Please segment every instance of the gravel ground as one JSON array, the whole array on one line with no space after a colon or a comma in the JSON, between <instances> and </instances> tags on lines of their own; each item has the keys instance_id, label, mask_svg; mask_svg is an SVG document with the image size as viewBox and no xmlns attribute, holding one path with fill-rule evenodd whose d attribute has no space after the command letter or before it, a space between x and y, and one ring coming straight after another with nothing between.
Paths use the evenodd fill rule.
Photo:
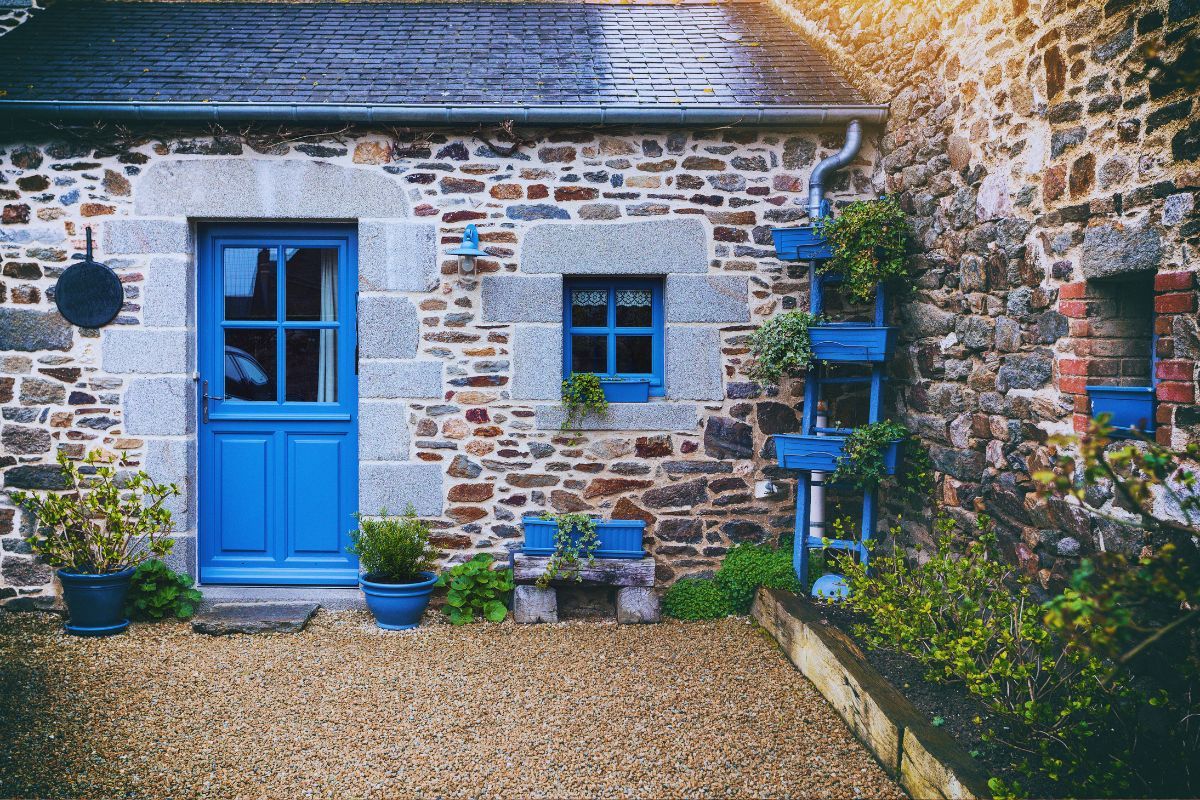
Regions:
<instances>
[{"instance_id":1,"label":"gravel ground","mask_svg":"<svg viewBox=\"0 0 1200 800\"><path fill-rule=\"evenodd\" d=\"M362 612L320 613L303 633L212 638L194 634L184 624L137 625L126 635L100 641L65 637L51 615L0 613L0 797L465 797L904 797L805 679L794 670L766 635L745 619L635 627L588 621L535 626L430 624L412 632L384 633Z\"/></svg>"}]
</instances>

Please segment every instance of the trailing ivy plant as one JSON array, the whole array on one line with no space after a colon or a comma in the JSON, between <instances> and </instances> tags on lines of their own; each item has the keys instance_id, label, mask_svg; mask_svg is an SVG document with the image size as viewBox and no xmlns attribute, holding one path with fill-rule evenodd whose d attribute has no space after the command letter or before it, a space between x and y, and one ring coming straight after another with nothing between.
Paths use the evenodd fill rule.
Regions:
<instances>
[{"instance_id":1,"label":"trailing ivy plant","mask_svg":"<svg viewBox=\"0 0 1200 800\"><path fill-rule=\"evenodd\" d=\"M767 385L777 385L782 378L797 375L804 372L811 365L813 358L809 328L819 323L819 318L805 311L791 311L774 317L757 329L751 336L750 348L753 361L748 371L749 376L754 380Z\"/></svg>"},{"instance_id":2,"label":"trailing ivy plant","mask_svg":"<svg viewBox=\"0 0 1200 800\"><path fill-rule=\"evenodd\" d=\"M592 414L602 417L606 415L608 406L599 377L592 373L573 373L562 384L562 401L565 413L561 427L563 431L576 430L587 415Z\"/></svg>"},{"instance_id":3,"label":"trailing ivy plant","mask_svg":"<svg viewBox=\"0 0 1200 800\"><path fill-rule=\"evenodd\" d=\"M194 588L194 581L190 576L175 571L160 559L151 559L139 565L134 573L126 603L126 613L131 619L160 620L169 617L185 620L194 615L202 598L200 591Z\"/></svg>"},{"instance_id":4,"label":"trailing ivy plant","mask_svg":"<svg viewBox=\"0 0 1200 800\"><path fill-rule=\"evenodd\" d=\"M478 554L468 561L456 565L439 576L438 586L449 588L443 611L454 625L473 623L480 616L491 622L502 622L507 616L506 597L513 589L513 573L511 567L495 571L492 567L495 558L489 554Z\"/></svg>"},{"instance_id":5,"label":"trailing ivy plant","mask_svg":"<svg viewBox=\"0 0 1200 800\"><path fill-rule=\"evenodd\" d=\"M166 557L174 542L168 536L171 526L171 513L164 505L165 499L181 494L176 484L160 484L143 471L130 474L118 471L128 463L124 455L118 458L92 449L82 460L82 468L60 450L57 458L66 492L35 495L20 491L10 493L13 501L33 514L37 521L37 531L30 543L32 549L52 567L80 574L109 574L121 571L148 559Z\"/></svg>"},{"instance_id":6,"label":"trailing ivy plant","mask_svg":"<svg viewBox=\"0 0 1200 800\"><path fill-rule=\"evenodd\" d=\"M878 283L908 276L907 244L911 226L895 198L886 196L876 200L851 202L835 218L823 217L819 224L820 232L832 246L832 258L820 264L819 270L842 276L842 291L851 301L864 302L872 300Z\"/></svg>"},{"instance_id":7,"label":"trailing ivy plant","mask_svg":"<svg viewBox=\"0 0 1200 800\"><path fill-rule=\"evenodd\" d=\"M584 563L591 564L594 560L594 554L599 545L598 520L586 513L569 513L557 515L546 513L540 518L555 521L557 526L554 542L556 547L549 559L546 570L535 582L539 588L547 588L554 579L582 581L580 566Z\"/></svg>"},{"instance_id":8,"label":"trailing ivy plant","mask_svg":"<svg viewBox=\"0 0 1200 800\"><path fill-rule=\"evenodd\" d=\"M843 453L831 478L832 482L846 483L863 490L873 491L886 482L898 491L900 499L911 506L920 507L933 491L933 468L927 449L900 423L890 420L885 420L855 428L844 442ZM904 455L894 478L888 475L884 457L890 445L898 441L902 443Z\"/></svg>"}]
</instances>

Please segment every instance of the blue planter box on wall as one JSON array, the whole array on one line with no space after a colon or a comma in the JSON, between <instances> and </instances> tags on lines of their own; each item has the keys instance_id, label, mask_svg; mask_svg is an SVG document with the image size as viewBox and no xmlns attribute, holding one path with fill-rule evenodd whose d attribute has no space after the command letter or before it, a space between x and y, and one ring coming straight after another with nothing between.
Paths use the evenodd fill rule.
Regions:
<instances>
[{"instance_id":1,"label":"blue planter box on wall","mask_svg":"<svg viewBox=\"0 0 1200 800\"><path fill-rule=\"evenodd\" d=\"M814 359L821 361L842 362L883 362L890 351L894 338L894 328L873 326L862 323L828 323L823 325L811 326L809 330Z\"/></svg>"},{"instance_id":2,"label":"blue planter box on wall","mask_svg":"<svg viewBox=\"0 0 1200 800\"><path fill-rule=\"evenodd\" d=\"M1090 400L1092 418L1098 417L1102 413L1112 414L1109 424L1113 426L1117 435L1131 435L1135 429L1145 434L1152 434L1154 430L1154 387L1129 387L1087 386L1086 390Z\"/></svg>"},{"instance_id":3,"label":"blue planter box on wall","mask_svg":"<svg viewBox=\"0 0 1200 800\"><path fill-rule=\"evenodd\" d=\"M774 439L777 460L780 467L791 469L828 472L833 472L843 455L845 438L840 436L823 436L796 434L775 434ZM899 441L893 441L884 453L885 472L890 475L895 473L899 455Z\"/></svg>"},{"instance_id":4,"label":"blue planter box on wall","mask_svg":"<svg viewBox=\"0 0 1200 800\"><path fill-rule=\"evenodd\" d=\"M640 520L598 521L597 530L599 545L594 555L601 558L622 558L639 559L645 556L643 541L645 522ZM557 531L557 522L552 519L548 520L537 517L524 517L522 521L525 535L523 552L532 555L551 555L555 550L555 535Z\"/></svg>"},{"instance_id":5,"label":"blue planter box on wall","mask_svg":"<svg viewBox=\"0 0 1200 800\"><path fill-rule=\"evenodd\" d=\"M621 380L601 379L601 386L607 402L642 403L649 402L650 379L625 379Z\"/></svg>"},{"instance_id":6,"label":"blue planter box on wall","mask_svg":"<svg viewBox=\"0 0 1200 800\"><path fill-rule=\"evenodd\" d=\"M795 260L828 259L832 257L832 246L814 231L814 226L808 225L789 228L775 228L771 230L777 257L782 260Z\"/></svg>"}]
</instances>

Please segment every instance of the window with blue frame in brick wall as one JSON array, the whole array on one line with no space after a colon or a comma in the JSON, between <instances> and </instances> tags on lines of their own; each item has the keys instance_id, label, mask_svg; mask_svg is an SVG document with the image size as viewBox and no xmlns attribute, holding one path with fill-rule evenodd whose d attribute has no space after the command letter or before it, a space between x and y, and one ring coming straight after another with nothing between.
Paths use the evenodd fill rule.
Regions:
<instances>
[{"instance_id":1,"label":"window with blue frame in brick wall","mask_svg":"<svg viewBox=\"0 0 1200 800\"><path fill-rule=\"evenodd\" d=\"M656 279L569 279L564 282L564 374L591 372L605 378L644 378L650 380L650 392L654 395L664 395L663 282Z\"/></svg>"}]
</instances>

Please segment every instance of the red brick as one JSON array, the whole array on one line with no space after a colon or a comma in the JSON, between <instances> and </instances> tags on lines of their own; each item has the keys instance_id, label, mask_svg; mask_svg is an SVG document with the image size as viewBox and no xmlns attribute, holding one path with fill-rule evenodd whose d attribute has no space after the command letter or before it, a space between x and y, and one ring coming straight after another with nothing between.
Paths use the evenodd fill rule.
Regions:
<instances>
[{"instance_id":1,"label":"red brick","mask_svg":"<svg viewBox=\"0 0 1200 800\"><path fill-rule=\"evenodd\" d=\"M1059 313L1069 318L1081 319L1086 318L1088 306L1086 302L1081 300L1068 300L1059 302Z\"/></svg>"},{"instance_id":2,"label":"red brick","mask_svg":"<svg viewBox=\"0 0 1200 800\"><path fill-rule=\"evenodd\" d=\"M1060 300L1082 299L1087 297L1087 284L1084 282L1075 282L1077 283L1065 284L1059 288L1059 296Z\"/></svg>"},{"instance_id":3,"label":"red brick","mask_svg":"<svg viewBox=\"0 0 1200 800\"><path fill-rule=\"evenodd\" d=\"M1059 379L1059 387L1060 391L1070 394L1085 394L1088 381L1086 377L1064 377Z\"/></svg>"},{"instance_id":4,"label":"red brick","mask_svg":"<svg viewBox=\"0 0 1200 800\"><path fill-rule=\"evenodd\" d=\"M1082 375L1088 375L1089 361L1080 359L1063 359L1058 362L1060 375L1066 376L1071 375L1077 376Z\"/></svg>"},{"instance_id":5,"label":"red brick","mask_svg":"<svg viewBox=\"0 0 1200 800\"><path fill-rule=\"evenodd\" d=\"M1166 360L1157 362L1156 376L1159 380L1176 381L1191 381L1194 373L1194 364L1187 360Z\"/></svg>"},{"instance_id":6,"label":"red brick","mask_svg":"<svg viewBox=\"0 0 1200 800\"><path fill-rule=\"evenodd\" d=\"M1195 395L1194 386L1188 383L1178 382L1160 382L1157 386L1156 393L1157 399L1165 402L1186 403L1190 403L1194 401Z\"/></svg>"},{"instance_id":7,"label":"red brick","mask_svg":"<svg viewBox=\"0 0 1200 800\"><path fill-rule=\"evenodd\" d=\"M1194 311L1196 299L1194 295L1183 292L1160 295L1155 298L1155 312L1162 314L1187 313Z\"/></svg>"},{"instance_id":8,"label":"red brick","mask_svg":"<svg viewBox=\"0 0 1200 800\"><path fill-rule=\"evenodd\" d=\"M1155 291L1159 292L1182 291L1191 289L1194 283L1194 272L1186 271L1160 273L1155 276L1154 285Z\"/></svg>"},{"instance_id":9,"label":"red brick","mask_svg":"<svg viewBox=\"0 0 1200 800\"><path fill-rule=\"evenodd\" d=\"M1087 432L1090 424L1090 416L1085 414L1073 414L1073 427L1076 432L1081 434Z\"/></svg>"},{"instance_id":10,"label":"red brick","mask_svg":"<svg viewBox=\"0 0 1200 800\"><path fill-rule=\"evenodd\" d=\"M1162 426L1155 429L1155 440L1158 445L1165 447L1171 447L1172 429L1168 426Z\"/></svg>"}]
</instances>

